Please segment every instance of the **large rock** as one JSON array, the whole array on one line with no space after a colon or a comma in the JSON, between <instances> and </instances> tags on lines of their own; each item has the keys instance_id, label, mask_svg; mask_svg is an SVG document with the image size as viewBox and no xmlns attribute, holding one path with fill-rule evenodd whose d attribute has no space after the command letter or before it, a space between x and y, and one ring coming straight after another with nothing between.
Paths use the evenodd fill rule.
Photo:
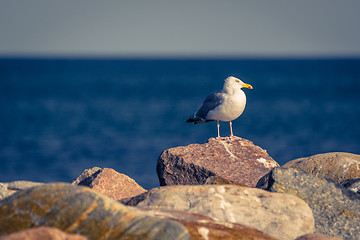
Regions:
<instances>
[{"instance_id":1,"label":"large rock","mask_svg":"<svg viewBox=\"0 0 360 240\"><path fill-rule=\"evenodd\" d=\"M170 185L189 185L204 184L209 177L216 175L247 186L254 187L259 179L273 168L279 166L264 150L259 147L254 145L251 141L237 137L232 138L221 138L221 141L211 137L206 144L192 144L185 147L176 147L163 151L158 160L157 165L157 172L161 186Z\"/></svg>"},{"instance_id":2,"label":"large rock","mask_svg":"<svg viewBox=\"0 0 360 240\"><path fill-rule=\"evenodd\" d=\"M91 239L181 239L189 239L189 234L186 228L178 222L144 215L139 211L133 208L127 207L116 201L85 187L80 187L69 184L49 184L20 191L9 197L0 201L0 235L12 233L32 227L46 226L55 227L69 233L75 233L83 235Z\"/></svg>"},{"instance_id":3,"label":"large rock","mask_svg":"<svg viewBox=\"0 0 360 240\"><path fill-rule=\"evenodd\" d=\"M330 179L322 178L316 176L293 168L275 168L260 180L257 187L274 192L293 194L301 198L308 203L314 214L316 232L326 235L338 237L345 239L358 239L360 232L360 197L356 194L351 192L344 188L338 183Z\"/></svg>"},{"instance_id":4,"label":"large rock","mask_svg":"<svg viewBox=\"0 0 360 240\"><path fill-rule=\"evenodd\" d=\"M146 191L131 178L123 174L119 173L112 169L108 168L101 168L95 167L90 169L86 169L73 183L75 185L80 185L87 186L98 192L103 194L108 197L118 200L125 198L129 198L140 194Z\"/></svg>"},{"instance_id":5,"label":"large rock","mask_svg":"<svg viewBox=\"0 0 360 240\"><path fill-rule=\"evenodd\" d=\"M297 197L286 194L275 194L265 191L253 188L244 187L233 185L201 185L183 186L171 186L156 188L143 195L143 200L138 203L137 207L148 209L185 211L187 212L205 215L217 221L236 223L255 228L271 236L281 239L289 239L293 240L297 237L314 231L314 221L311 209L307 205L304 201Z\"/></svg>"},{"instance_id":6,"label":"large rock","mask_svg":"<svg viewBox=\"0 0 360 240\"><path fill-rule=\"evenodd\" d=\"M36 228L32 228L0 237L0 240L86 240L89 239L85 237L77 234L72 234L66 233L56 228L46 227L40 227Z\"/></svg>"},{"instance_id":7,"label":"large rock","mask_svg":"<svg viewBox=\"0 0 360 240\"><path fill-rule=\"evenodd\" d=\"M216 239L237 240L276 240L276 239L260 231L253 228L238 224L226 222L216 221L209 217L197 214L187 212L183 212L171 210L168 211L164 210L145 210L144 208L143 213L150 216L154 216L162 218L174 220L179 222L185 226L189 232L192 240Z\"/></svg>"},{"instance_id":8,"label":"large rock","mask_svg":"<svg viewBox=\"0 0 360 240\"><path fill-rule=\"evenodd\" d=\"M290 167L294 168L310 173L319 177L324 177L332 179L339 182L352 178L360 178L360 155L348 153L340 152L332 152L330 153L319 154L308 157L296 159L286 163L283 167Z\"/></svg>"}]
</instances>

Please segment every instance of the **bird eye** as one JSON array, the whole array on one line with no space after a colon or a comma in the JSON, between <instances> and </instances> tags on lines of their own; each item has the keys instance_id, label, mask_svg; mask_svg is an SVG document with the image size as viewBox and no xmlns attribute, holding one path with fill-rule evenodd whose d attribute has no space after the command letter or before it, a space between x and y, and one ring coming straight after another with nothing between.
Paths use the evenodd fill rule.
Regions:
<instances>
[{"instance_id":1,"label":"bird eye","mask_svg":"<svg viewBox=\"0 0 360 240\"><path fill-rule=\"evenodd\" d=\"M237 80L235 81L239 83L241 81Z\"/></svg>"}]
</instances>

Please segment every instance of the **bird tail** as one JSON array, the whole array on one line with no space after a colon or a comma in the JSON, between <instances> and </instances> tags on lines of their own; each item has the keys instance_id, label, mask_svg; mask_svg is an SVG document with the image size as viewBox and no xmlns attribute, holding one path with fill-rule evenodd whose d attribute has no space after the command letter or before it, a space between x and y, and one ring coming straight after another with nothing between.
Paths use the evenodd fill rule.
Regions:
<instances>
[{"instance_id":1,"label":"bird tail","mask_svg":"<svg viewBox=\"0 0 360 240\"><path fill-rule=\"evenodd\" d=\"M191 116L193 117L191 117L187 120L185 121L187 122L191 122L195 124L203 123L211 121L214 121L212 120L206 120L202 118Z\"/></svg>"}]
</instances>

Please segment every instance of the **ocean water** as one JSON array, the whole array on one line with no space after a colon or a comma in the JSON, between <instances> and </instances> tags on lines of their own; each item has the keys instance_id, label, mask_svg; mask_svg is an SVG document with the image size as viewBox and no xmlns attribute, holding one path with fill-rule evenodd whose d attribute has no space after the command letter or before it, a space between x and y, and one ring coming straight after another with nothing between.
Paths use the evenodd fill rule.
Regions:
<instances>
[{"instance_id":1,"label":"ocean water","mask_svg":"<svg viewBox=\"0 0 360 240\"><path fill-rule=\"evenodd\" d=\"M208 138L216 136L216 122L193 125L184 121L196 110L208 93L222 88L223 80L231 74L254 86L253 90L246 89L247 105L243 115L233 122L234 134L250 140L264 149L281 165L293 159L326 152L341 151L360 154L360 59L297 60L277 59L180 60L122 59L118 60L84 59L0 59L0 182L19 180L50 182L58 181L71 182L85 169L96 166L112 168L133 178L144 188L149 189L159 185L156 173L156 162L162 151L168 148L206 142ZM221 136L229 135L228 123L221 123Z\"/></svg>"}]
</instances>

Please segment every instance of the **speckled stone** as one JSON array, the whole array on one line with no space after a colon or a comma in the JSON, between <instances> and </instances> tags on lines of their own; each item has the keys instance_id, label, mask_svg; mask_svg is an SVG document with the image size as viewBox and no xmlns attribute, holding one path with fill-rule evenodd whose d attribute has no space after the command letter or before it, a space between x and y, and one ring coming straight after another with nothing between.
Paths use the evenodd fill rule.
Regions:
<instances>
[{"instance_id":1,"label":"speckled stone","mask_svg":"<svg viewBox=\"0 0 360 240\"><path fill-rule=\"evenodd\" d=\"M210 138L206 144L193 144L183 147L176 147L163 151L158 160L157 165L157 172L161 186L172 185L189 185L204 184L206 180L211 176L219 176L228 180L245 185L245 186L254 187L259 179L267 173L273 168L280 165L269 156L266 151L255 145L250 141L242 138L236 137L231 138L225 137L218 140L214 138Z\"/></svg>"},{"instance_id":2,"label":"speckled stone","mask_svg":"<svg viewBox=\"0 0 360 240\"><path fill-rule=\"evenodd\" d=\"M296 195L305 201L309 205L313 212L315 221L315 232L330 236L339 237L343 239L357 239L360 235L360 197L359 195L349 191L333 180L315 176L306 172L293 168L281 168L274 169L260 180L257 187L273 192L286 193Z\"/></svg>"},{"instance_id":3,"label":"speckled stone","mask_svg":"<svg viewBox=\"0 0 360 240\"><path fill-rule=\"evenodd\" d=\"M329 153L319 154L308 157L302 158L297 159L290 161L283 165L283 167L290 167L294 168L310 173L319 177L323 177L332 179L338 182L341 182L347 179L354 178L360 178L360 155L350 153L338 152L331 152Z\"/></svg>"}]
</instances>

